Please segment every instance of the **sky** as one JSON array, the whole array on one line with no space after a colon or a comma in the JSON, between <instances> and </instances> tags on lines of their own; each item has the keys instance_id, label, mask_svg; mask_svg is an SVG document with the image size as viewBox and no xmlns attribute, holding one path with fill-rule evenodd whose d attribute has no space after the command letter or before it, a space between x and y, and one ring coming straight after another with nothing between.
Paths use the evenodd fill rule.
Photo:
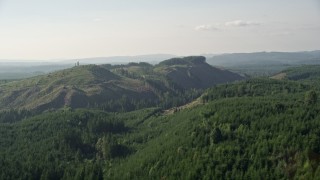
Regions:
<instances>
[{"instance_id":1,"label":"sky","mask_svg":"<svg viewBox=\"0 0 320 180\"><path fill-rule=\"evenodd\" d=\"M320 0L193 0L49 0L0 0L0 59L17 59L21 60L28 59L40 60L57 59L68 59L92 57L120 56L150 54L171 54L185 56L211 53L215 54L238 52L275 51L291 51L320 50L319 36L320 32Z\"/></svg>"}]
</instances>

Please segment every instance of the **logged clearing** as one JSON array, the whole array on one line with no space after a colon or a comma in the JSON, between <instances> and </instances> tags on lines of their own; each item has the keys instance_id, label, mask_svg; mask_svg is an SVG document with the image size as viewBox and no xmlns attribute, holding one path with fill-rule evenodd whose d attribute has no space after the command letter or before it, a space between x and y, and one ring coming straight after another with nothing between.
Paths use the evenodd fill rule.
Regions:
<instances>
[{"instance_id":1,"label":"logged clearing","mask_svg":"<svg viewBox=\"0 0 320 180\"><path fill-rule=\"evenodd\" d=\"M279 74L272 76L271 79L282 80L288 75L285 73L279 73Z\"/></svg>"},{"instance_id":2,"label":"logged clearing","mask_svg":"<svg viewBox=\"0 0 320 180\"><path fill-rule=\"evenodd\" d=\"M175 113L176 112L186 109L192 108L199 105L204 104L201 101L201 97L200 97L195 100L189 103L178 107L174 107L163 111L163 115L170 115Z\"/></svg>"}]
</instances>

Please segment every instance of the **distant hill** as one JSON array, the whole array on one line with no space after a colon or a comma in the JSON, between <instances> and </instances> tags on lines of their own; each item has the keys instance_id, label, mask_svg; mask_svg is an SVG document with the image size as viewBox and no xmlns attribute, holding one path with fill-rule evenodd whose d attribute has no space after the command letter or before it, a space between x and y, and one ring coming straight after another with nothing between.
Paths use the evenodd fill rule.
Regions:
<instances>
[{"instance_id":1,"label":"distant hill","mask_svg":"<svg viewBox=\"0 0 320 180\"><path fill-rule=\"evenodd\" d=\"M43 74L55 71L73 67L75 65L73 64L61 64L49 62L1 62L0 60L0 80L24 79L27 78L32 77Z\"/></svg>"},{"instance_id":2,"label":"distant hill","mask_svg":"<svg viewBox=\"0 0 320 180\"><path fill-rule=\"evenodd\" d=\"M287 68L301 65L320 64L320 50L316 51L291 52L266 52L244 53L237 53L217 55L207 59L208 64L216 66L222 66L240 73L246 73L252 75L269 75L277 73Z\"/></svg>"},{"instance_id":3,"label":"distant hill","mask_svg":"<svg viewBox=\"0 0 320 180\"><path fill-rule=\"evenodd\" d=\"M240 75L224 70L212 67L206 63L204 57L188 57L186 58L175 58L164 61L155 66L145 63L130 63L126 65L83 65L19 81L8 82L0 85L0 109L28 109L40 111L61 108L67 106L75 108L98 108L113 111L123 111L132 110L143 107L162 105L168 107L183 104L199 95L201 90L218 84L230 82L243 79Z\"/></svg>"}]
</instances>

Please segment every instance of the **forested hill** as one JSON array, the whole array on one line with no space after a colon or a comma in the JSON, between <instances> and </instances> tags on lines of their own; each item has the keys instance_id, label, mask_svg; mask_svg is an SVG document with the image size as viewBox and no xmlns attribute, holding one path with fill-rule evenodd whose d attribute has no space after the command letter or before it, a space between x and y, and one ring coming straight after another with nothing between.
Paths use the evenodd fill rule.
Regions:
<instances>
[{"instance_id":1,"label":"forested hill","mask_svg":"<svg viewBox=\"0 0 320 180\"><path fill-rule=\"evenodd\" d=\"M0 127L0 179L317 179L320 175L320 106L318 98L320 91L319 81L312 79L306 83L302 80L297 81L262 78L226 84L216 86L205 91L197 104L188 108L178 109L172 114L165 114L158 108L150 108L122 113L113 113L97 110L65 108L57 111L43 113L36 115L26 111L11 111L1 112ZM135 72L134 76L143 71L134 64L123 71ZM113 79L120 78L116 75Z\"/></svg>"},{"instance_id":2,"label":"forested hill","mask_svg":"<svg viewBox=\"0 0 320 180\"><path fill-rule=\"evenodd\" d=\"M183 104L188 102L200 95L203 89L214 85L244 79L240 75L227 71L212 67L206 63L204 57L188 57L186 58L176 58L164 61L158 65L154 66L147 63L130 63L126 65L91 65L79 66L52 73L18 81L4 83L0 85L0 109L22 109L42 111L61 108L66 106L74 108L96 108L111 111L127 111L145 107L156 106L167 108Z\"/></svg>"},{"instance_id":3,"label":"forested hill","mask_svg":"<svg viewBox=\"0 0 320 180\"><path fill-rule=\"evenodd\" d=\"M319 68L320 70L320 65L305 65L298 67L290 68L281 72L278 74L277 74L272 78L281 79L285 79L301 81L309 81L320 80L320 73Z\"/></svg>"},{"instance_id":4,"label":"forested hill","mask_svg":"<svg viewBox=\"0 0 320 180\"><path fill-rule=\"evenodd\" d=\"M0 179L317 179L320 175L320 107L317 98L320 91L308 84L284 80L260 79L254 79L237 83L217 86L206 91L200 100L200 104L181 110L177 109L174 114L165 114L156 108L150 108L124 113L113 113L83 109L77 109L65 108L58 111L48 112L11 123L0 123L0 163L1 167ZM2 113L0 117L10 117L10 112Z\"/></svg>"}]
</instances>

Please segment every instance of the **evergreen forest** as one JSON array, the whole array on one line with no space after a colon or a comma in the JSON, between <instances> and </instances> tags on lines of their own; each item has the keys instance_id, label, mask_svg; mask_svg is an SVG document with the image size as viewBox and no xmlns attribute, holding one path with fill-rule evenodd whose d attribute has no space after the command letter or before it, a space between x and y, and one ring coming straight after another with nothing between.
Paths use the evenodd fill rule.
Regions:
<instances>
[{"instance_id":1,"label":"evergreen forest","mask_svg":"<svg viewBox=\"0 0 320 180\"><path fill-rule=\"evenodd\" d=\"M200 57L190 57L185 59L175 58L154 66L147 63L133 63L126 65L81 66L19 81L2 81L0 85L1 102L0 121L0 179L122 179L240 179L316 179L320 177L320 66L301 66L287 69L271 76L257 77L241 76L225 70L213 69ZM207 73L219 73L226 79L210 77L214 80L205 81ZM44 105L35 100L38 98L51 100ZM33 98L26 103L20 100L27 97ZM47 76L51 76L55 81L49 81ZM23 87L33 86L28 89L20 88ZM37 83L37 87L31 85Z\"/></svg>"}]
</instances>

